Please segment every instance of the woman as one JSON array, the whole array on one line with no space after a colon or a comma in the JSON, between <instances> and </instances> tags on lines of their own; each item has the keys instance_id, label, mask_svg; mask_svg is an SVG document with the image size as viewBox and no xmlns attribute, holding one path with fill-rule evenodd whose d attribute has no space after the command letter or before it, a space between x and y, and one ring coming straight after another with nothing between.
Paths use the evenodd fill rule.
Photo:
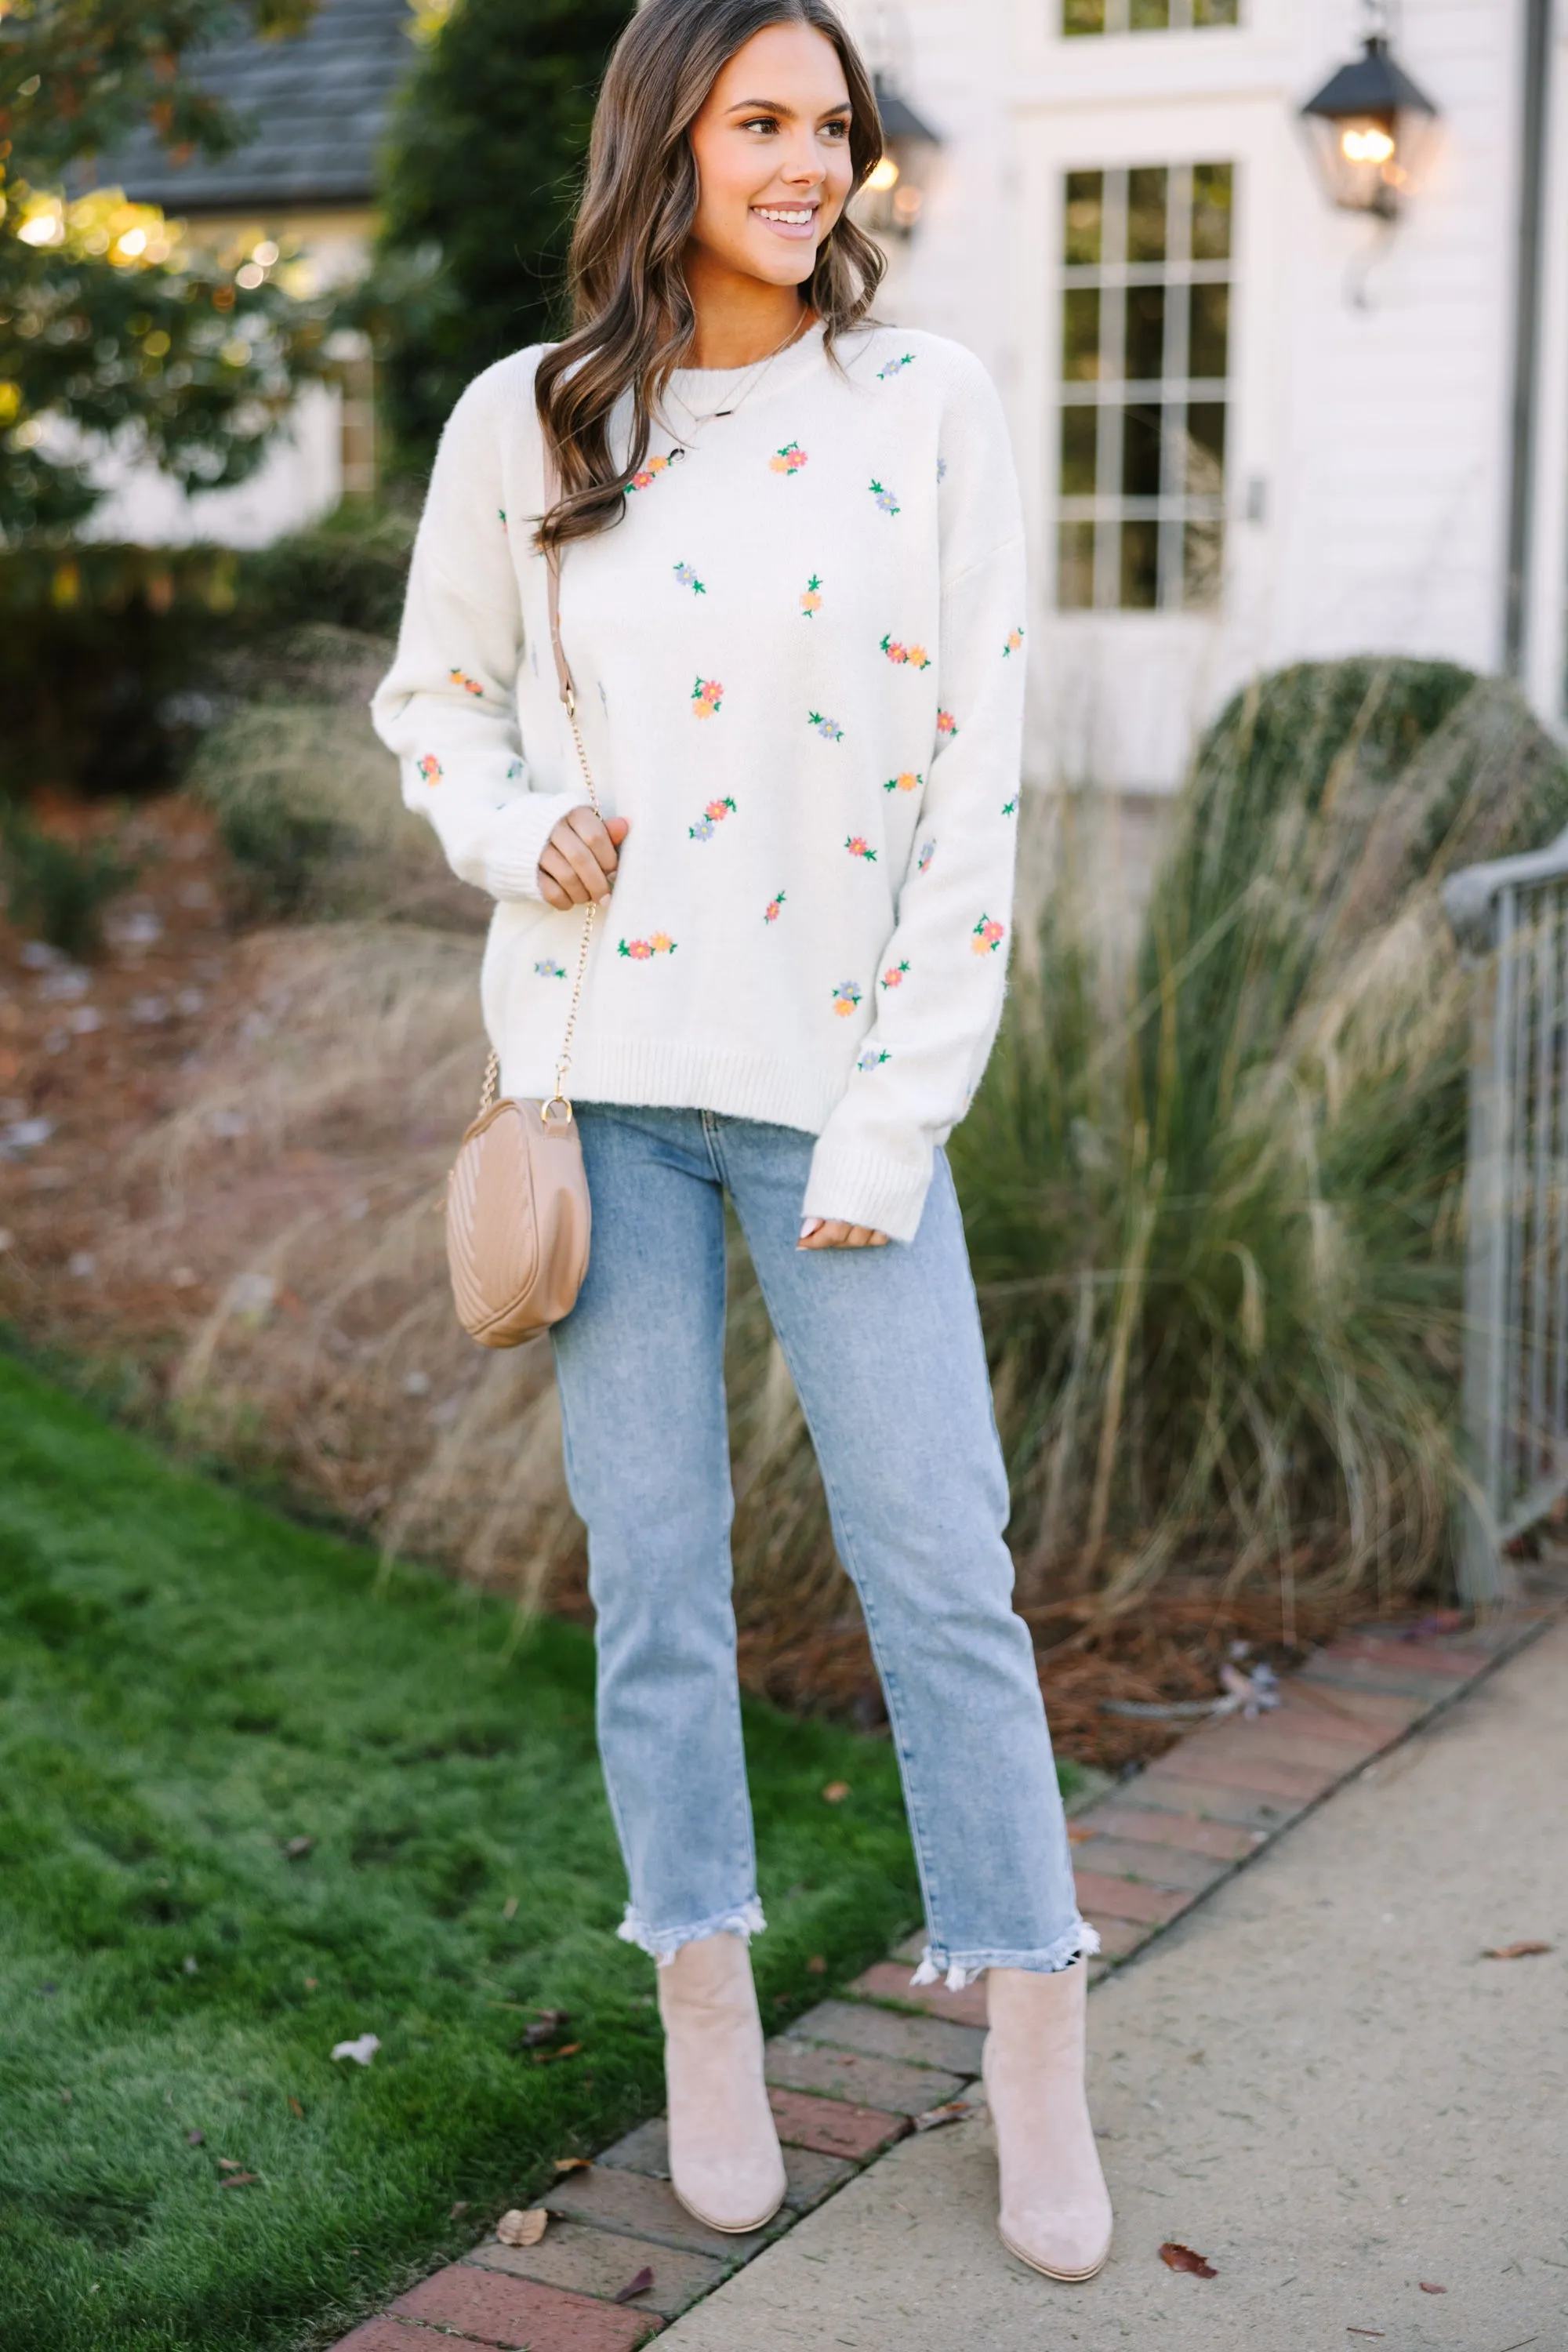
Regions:
<instances>
[{"instance_id":1,"label":"woman","mask_svg":"<svg viewBox=\"0 0 1568 2352\"><path fill-rule=\"evenodd\" d=\"M622 1934L658 1961L675 2192L720 2230L758 2228L784 2195L746 1939L761 1928L736 1683L722 1349L725 1192L732 1200L817 1449L840 1551L860 1594L900 1756L931 1937L917 1982L990 1976L985 2081L1000 2152L1005 2242L1050 2276L1086 2278L1106 2259L1111 2218L1083 2096L1085 1958L1098 1940L1081 1920L1030 1642L1011 1607L1005 1485L959 1213L941 1145L977 1085L1002 1008L1020 759L1025 585L1018 501L1002 415L984 371L953 343L863 324L882 265L845 209L881 152L867 72L826 0L648 0L621 37L604 81L573 252L574 332L489 368L458 403L435 465L396 662L375 698L376 723L458 873L494 896L482 1003L509 1094L551 1096L585 919L590 926L572 1084L594 1211L592 1260L577 1305L553 1335L571 1492L587 1528L598 1630L600 1748L632 1893ZM561 551L560 624L604 820L584 803L552 662L543 542Z\"/></svg>"}]
</instances>

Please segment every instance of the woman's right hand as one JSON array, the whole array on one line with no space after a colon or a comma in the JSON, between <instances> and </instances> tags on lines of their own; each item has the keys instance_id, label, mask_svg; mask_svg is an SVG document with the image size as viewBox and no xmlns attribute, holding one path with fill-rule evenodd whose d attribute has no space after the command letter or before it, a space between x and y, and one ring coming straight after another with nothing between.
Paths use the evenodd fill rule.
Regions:
<instances>
[{"instance_id":1,"label":"woman's right hand","mask_svg":"<svg viewBox=\"0 0 1568 2352\"><path fill-rule=\"evenodd\" d=\"M552 907L562 909L605 900L610 894L618 863L618 851L629 828L629 820L617 815L603 821L590 805L583 804L571 811L554 828L540 857L537 872L540 895Z\"/></svg>"}]
</instances>

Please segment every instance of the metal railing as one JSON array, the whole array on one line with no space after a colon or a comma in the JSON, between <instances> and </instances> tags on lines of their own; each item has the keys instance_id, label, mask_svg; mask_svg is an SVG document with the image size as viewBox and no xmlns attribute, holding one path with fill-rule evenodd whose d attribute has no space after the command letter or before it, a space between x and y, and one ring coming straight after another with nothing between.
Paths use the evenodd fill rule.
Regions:
<instances>
[{"instance_id":1,"label":"metal railing","mask_svg":"<svg viewBox=\"0 0 1568 2352\"><path fill-rule=\"evenodd\" d=\"M1470 1068L1463 1406L1468 1479L1458 1533L1458 1569L1461 1598L1477 1610L1498 1606L1510 1589L1504 1547L1568 1491L1568 831L1546 849L1465 869L1443 887L1443 906L1462 950L1481 961L1476 993Z\"/></svg>"}]
</instances>

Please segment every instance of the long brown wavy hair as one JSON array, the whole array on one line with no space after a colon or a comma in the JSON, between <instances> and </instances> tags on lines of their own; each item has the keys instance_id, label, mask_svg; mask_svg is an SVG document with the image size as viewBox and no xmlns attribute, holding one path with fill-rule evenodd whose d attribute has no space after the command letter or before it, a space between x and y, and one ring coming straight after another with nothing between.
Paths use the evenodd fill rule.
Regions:
<instances>
[{"instance_id":1,"label":"long brown wavy hair","mask_svg":"<svg viewBox=\"0 0 1568 2352\"><path fill-rule=\"evenodd\" d=\"M851 38L826 0L646 0L612 52L595 115L585 183L569 256L572 331L542 357L536 377L536 400L542 429L556 457L563 494L538 527L541 547L597 534L625 512L625 488L647 454L653 410L670 373L683 363L694 340L695 316L681 259L699 201L698 175L688 132L726 62L754 35L775 25L799 23L823 33L840 56L852 109L849 144L857 190L881 157L883 138L871 80ZM824 326L826 347L866 313L886 267L880 250L844 211L826 237L802 293ZM627 461L617 467L608 438L611 413L628 389L634 397Z\"/></svg>"}]
</instances>

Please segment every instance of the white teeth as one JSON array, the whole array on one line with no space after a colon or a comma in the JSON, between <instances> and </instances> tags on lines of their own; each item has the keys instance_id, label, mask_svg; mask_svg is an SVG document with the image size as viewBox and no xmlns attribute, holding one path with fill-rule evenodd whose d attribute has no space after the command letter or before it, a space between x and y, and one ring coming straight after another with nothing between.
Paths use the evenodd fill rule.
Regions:
<instances>
[{"instance_id":1,"label":"white teeth","mask_svg":"<svg viewBox=\"0 0 1568 2352\"><path fill-rule=\"evenodd\" d=\"M779 208L755 207L763 217L787 225L808 225L812 217L811 210L784 211Z\"/></svg>"}]
</instances>

